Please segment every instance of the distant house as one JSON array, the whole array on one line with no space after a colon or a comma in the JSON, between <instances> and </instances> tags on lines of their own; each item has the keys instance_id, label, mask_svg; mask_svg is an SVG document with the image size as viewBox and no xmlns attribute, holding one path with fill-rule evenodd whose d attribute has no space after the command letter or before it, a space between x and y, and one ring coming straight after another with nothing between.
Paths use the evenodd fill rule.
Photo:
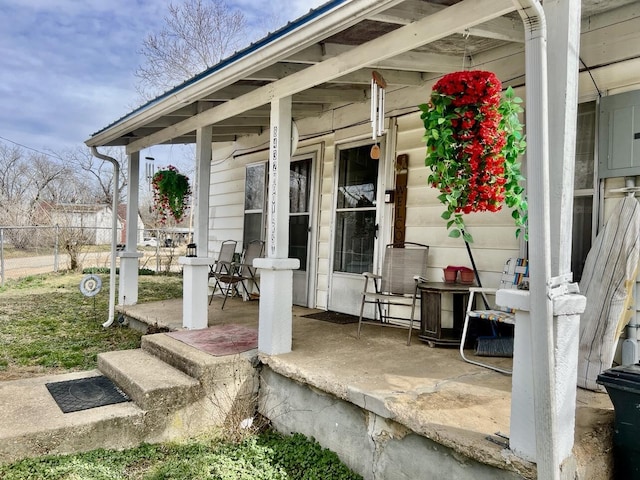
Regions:
<instances>
[{"instance_id":1,"label":"distant house","mask_svg":"<svg viewBox=\"0 0 640 480\"><path fill-rule=\"evenodd\" d=\"M58 225L64 228L81 229L83 238L85 243L98 245L103 244L109 244L111 240L112 214L111 206L103 204L91 204L57 203L42 202L37 216L39 225ZM127 225L126 218L126 204L121 204L118 208L118 217L117 228L118 232L117 243L125 243ZM138 226L141 227L138 234L140 243L143 237L143 226L142 219L138 215Z\"/></svg>"}]
</instances>

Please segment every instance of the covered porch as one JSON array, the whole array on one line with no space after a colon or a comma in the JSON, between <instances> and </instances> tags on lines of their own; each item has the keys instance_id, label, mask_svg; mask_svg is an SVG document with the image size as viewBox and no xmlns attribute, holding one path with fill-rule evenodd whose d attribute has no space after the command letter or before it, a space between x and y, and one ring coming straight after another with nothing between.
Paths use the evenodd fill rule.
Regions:
<instances>
[{"instance_id":1,"label":"covered porch","mask_svg":"<svg viewBox=\"0 0 640 480\"><path fill-rule=\"evenodd\" d=\"M134 222L141 152L158 144L195 143L196 165L194 230L198 256L180 258L184 269L184 301L173 317L187 329L205 328L212 317L207 309L207 273L221 242L230 238L247 242L258 236L267 241L266 257L253 263L261 272L259 349L268 371L296 380L365 410L374 423L348 437L360 442L393 433L377 430L376 419L397 421L414 432L489 465L490 459L526 477L533 469L524 459L537 460L538 478L560 479L570 462L575 418L578 432L581 418L574 410L580 303L571 270L571 253L577 104L579 97L599 98L604 87L610 94L637 85L638 57L636 37L640 13L632 0L578 1L496 0L334 0L114 122L87 140L88 147L125 146L128 157L129 218ZM428 279L438 282L442 267L459 263L464 247L446 234L436 190L427 185L422 128L417 105L425 101L432 84L445 73L468 67L491 70L526 97L527 155L527 186L530 234L528 242L516 239L509 212L475 219L474 230L485 284L493 284L506 257L527 256L530 263L530 291L506 296L502 304L519 310L515 355L523 355L513 381L463 364L452 351L430 350L417 343L408 349L399 341L392 351L385 343L367 346L376 337L372 327L358 343L345 325L314 333L305 349L300 330L301 317L292 308L294 286L305 285L304 305L347 312L357 303L363 271L379 265L384 245L401 239L430 244ZM129 315L137 309L138 253L130 237L121 258L119 302ZM296 155L313 165L304 184L309 197L291 209L292 164ZM516 459L481 440L508 426ZM385 108L376 109L372 99L374 68L388 83ZM606 210L594 198L605 185L593 176L584 193L594 196L592 221L603 222ZM345 227L350 220L362 219L362 247L342 249L342 239L355 236ZM290 248L291 224L306 232L304 254L296 256ZM449 407L458 404L485 428L443 423L465 417ZM364 205L342 201L353 184L369 195ZM368 166L359 181L341 173L360 162ZM606 441L587 456L609 455L610 443L601 432L592 436ZM474 431L465 449L455 447L459 432ZM338 362L341 350L345 380L323 362ZM498 409L495 402L510 405L508 391L513 393L518 410ZM342 257L366 254L366 262L339 263ZM328 345L338 329L344 350ZM263 192L257 208L250 201L257 185ZM379 154L349 159L355 150L375 151ZM371 134L371 115L384 135ZM312 374L296 363L280 363L285 358L311 366ZM304 271L304 282L295 281L298 270ZM253 166L263 171L256 184ZM446 357L421 358L425 352ZM381 341L396 334L384 331ZM294 427L307 433L304 422ZM322 444L333 448L330 437ZM407 352L404 368L398 367ZM303 323L305 335L312 330Z\"/></svg>"},{"instance_id":2,"label":"covered porch","mask_svg":"<svg viewBox=\"0 0 640 480\"><path fill-rule=\"evenodd\" d=\"M460 478L536 478L535 464L520 459L507 448L510 425L512 378L462 361L456 348L431 348L414 336L411 346L406 346L406 330L364 325L360 340L356 336L357 324L336 324L304 317L319 310L293 307L293 343L291 352L279 355L259 354L261 373L261 411L276 427L285 431L300 431L338 452L343 460L354 469L371 460L362 445L354 445L359 439L372 444L377 456L366 468L392 469L386 473L393 479L393 468L411 476L412 468L420 468L425 478L448 478L438 476L460 471ZM575 444L572 453L579 479L613 478L611 440L614 411L608 396L577 388ZM119 307L131 322L174 330L182 329L182 299ZM238 298L229 299L221 311L222 298L214 297L208 311L209 326L233 324L258 328L258 301L244 302ZM356 428L369 428L369 436L352 435ZM509 368L512 359L494 359ZM571 471L575 465L563 465L563 471ZM303 409L296 401L305 398ZM336 421L336 410L341 413Z\"/></svg>"}]
</instances>

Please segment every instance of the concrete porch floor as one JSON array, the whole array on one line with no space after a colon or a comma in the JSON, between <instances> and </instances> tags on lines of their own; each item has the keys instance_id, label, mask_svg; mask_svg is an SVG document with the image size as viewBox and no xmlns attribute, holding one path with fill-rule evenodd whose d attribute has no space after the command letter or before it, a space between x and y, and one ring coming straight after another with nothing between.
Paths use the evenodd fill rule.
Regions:
<instances>
[{"instance_id":1,"label":"concrete porch floor","mask_svg":"<svg viewBox=\"0 0 640 480\"><path fill-rule=\"evenodd\" d=\"M393 420L414 432L478 462L521 474L525 478L535 478L535 466L517 457L502 444L506 441L495 433L509 436L511 377L466 363L460 357L456 348L431 348L414 336L411 346L406 346L406 330L364 324L360 340L356 336L357 324L341 325L302 317L317 310L293 306L293 348L291 353L274 356L259 355L262 363L278 374L322 391ZM612 434L614 413L608 395L578 389L574 454L579 479L613 479ZM119 309L132 321L175 330L182 329L182 299L145 303ZM244 302L238 298L228 299L224 310L220 310L222 299L215 296L209 308L209 326L231 323L258 327L258 301ZM511 359L491 359L508 367Z\"/></svg>"}]
</instances>

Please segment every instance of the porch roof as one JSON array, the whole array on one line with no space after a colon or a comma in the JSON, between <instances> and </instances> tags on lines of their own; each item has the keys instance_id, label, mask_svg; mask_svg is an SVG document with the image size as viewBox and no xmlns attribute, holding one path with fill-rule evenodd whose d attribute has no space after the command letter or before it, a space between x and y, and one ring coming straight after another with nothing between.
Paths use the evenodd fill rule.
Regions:
<instances>
[{"instance_id":1,"label":"porch roof","mask_svg":"<svg viewBox=\"0 0 640 480\"><path fill-rule=\"evenodd\" d=\"M85 143L89 146L126 146L128 154L154 145L195 143L196 128L213 124L212 142L235 141L239 136L261 133L269 127L270 100L293 95L293 120L316 116L340 106L369 101L372 69L381 72L390 91L429 83L445 73L458 70L465 66L478 66L524 49L524 29L513 0L332 0L138 108L92 135ZM636 0L583 0L583 19L591 22L613 9L632 4ZM524 77L503 78L504 82L514 85L524 84Z\"/></svg>"}]
</instances>

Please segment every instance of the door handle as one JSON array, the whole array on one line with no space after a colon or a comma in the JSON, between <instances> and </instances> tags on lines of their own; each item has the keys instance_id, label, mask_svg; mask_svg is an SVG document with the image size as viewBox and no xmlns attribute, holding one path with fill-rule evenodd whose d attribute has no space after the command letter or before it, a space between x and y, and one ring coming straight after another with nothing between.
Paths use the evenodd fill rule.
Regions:
<instances>
[{"instance_id":1,"label":"door handle","mask_svg":"<svg viewBox=\"0 0 640 480\"><path fill-rule=\"evenodd\" d=\"M378 237L379 224L376 223L374 229L374 238L377 239Z\"/></svg>"}]
</instances>

